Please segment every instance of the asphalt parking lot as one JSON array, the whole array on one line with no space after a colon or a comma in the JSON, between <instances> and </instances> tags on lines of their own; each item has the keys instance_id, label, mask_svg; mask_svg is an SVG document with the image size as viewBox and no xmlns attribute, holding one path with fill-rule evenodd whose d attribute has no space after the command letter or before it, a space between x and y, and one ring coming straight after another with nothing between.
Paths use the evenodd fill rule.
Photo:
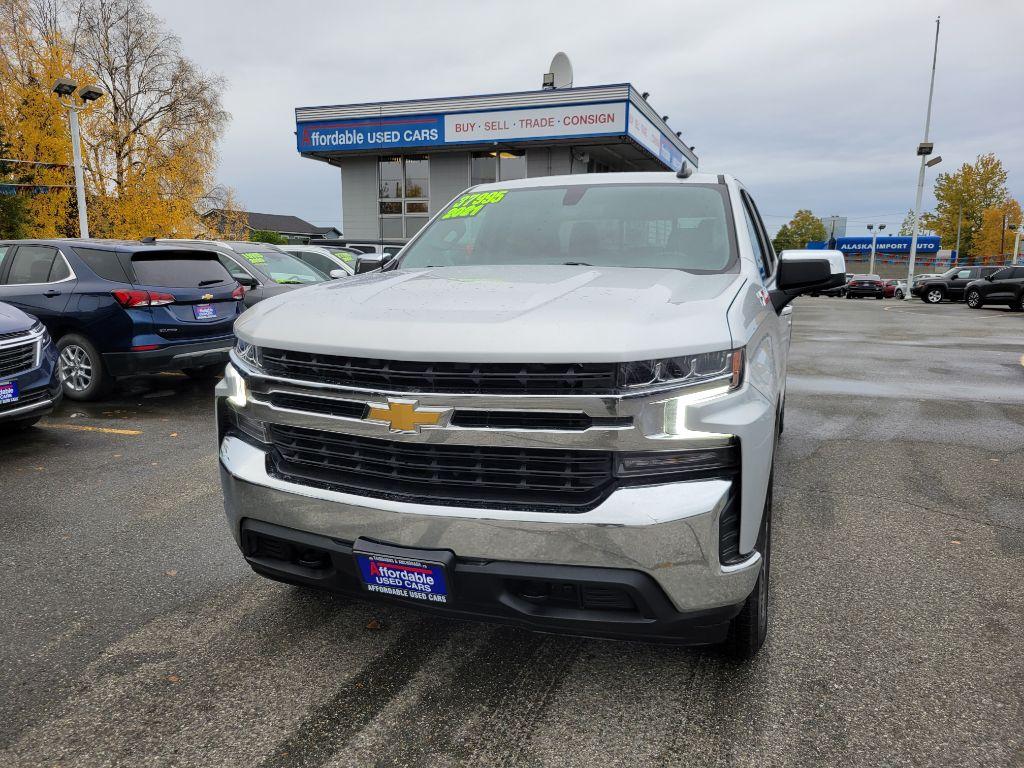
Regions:
<instances>
[{"instance_id":1,"label":"asphalt parking lot","mask_svg":"<svg viewBox=\"0 0 1024 768\"><path fill-rule=\"evenodd\" d=\"M1004 310L820 298L798 300L776 500L772 572L772 624L767 645L752 664L732 664L713 652L548 636L510 629L435 619L422 613L307 592L261 579L245 567L223 522L209 386L170 374L133 380L102 404L67 404L26 436L0 438L0 580L0 764L21 766L168 765L180 766L531 765L588 766L1024 765L1024 317Z\"/></svg>"}]
</instances>

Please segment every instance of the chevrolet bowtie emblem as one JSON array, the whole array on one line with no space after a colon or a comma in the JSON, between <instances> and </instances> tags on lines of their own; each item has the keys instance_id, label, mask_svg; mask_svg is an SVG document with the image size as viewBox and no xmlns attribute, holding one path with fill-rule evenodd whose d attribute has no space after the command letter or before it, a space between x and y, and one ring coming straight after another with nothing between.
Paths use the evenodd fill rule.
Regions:
<instances>
[{"instance_id":1,"label":"chevrolet bowtie emblem","mask_svg":"<svg viewBox=\"0 0 1024 768\"><path fill-rule=\"evenodd\" d=\"M389 399L386 404L371 403L366 419L368 421L388 424L391 432L400 433L418 433L422 427L438 427L443 426L452 413L452 408L446 407L418 407L416 400L401 400Z\"/></svg>"},{"instance_id":2,"label":"chevrolet bowtie emblem","mask_svg":"<svg viewBox=\"0 0 1024 768\"><path fill-rule=\"evenodd\" d=\"M202 300L208 301L214 299L213 294L209 293L202 295Z\"/></svg>"}]
</instances>

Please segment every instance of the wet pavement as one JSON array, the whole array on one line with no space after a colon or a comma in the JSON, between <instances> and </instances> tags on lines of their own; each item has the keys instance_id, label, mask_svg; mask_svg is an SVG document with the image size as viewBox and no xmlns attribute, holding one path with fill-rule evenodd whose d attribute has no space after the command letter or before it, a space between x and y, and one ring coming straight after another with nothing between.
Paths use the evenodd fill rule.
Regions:
<instances>
[{"instance_id":1,"label":"wet pavement","mask_svg":"<svg viewBox=\"0 0 1024 768\"><path fill-rule=\"evenodd\" d=\"M103 404L67 404L28 435L0 438L0 564L0 764L7 766L332 766L397 765L722 766L1024 766L1024 360L1024 316L1003 310L820 298L797 302L786 417L777 477L770 639L755 661L736 665L711 652L567 638L434 618L421 613L308 592L260 579L245 567L223 523L212 418L212 386L172 375L134 379Z\"/></svg>"}]
</instances>

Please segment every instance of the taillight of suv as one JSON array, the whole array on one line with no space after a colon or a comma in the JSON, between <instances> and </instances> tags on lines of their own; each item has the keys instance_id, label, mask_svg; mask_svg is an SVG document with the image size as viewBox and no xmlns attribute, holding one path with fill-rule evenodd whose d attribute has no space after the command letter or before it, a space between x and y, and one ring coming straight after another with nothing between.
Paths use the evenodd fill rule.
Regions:
<instances>
[{"instance_id":1,"label":"taillight of suv","mask_svg":"<svg viewBox=\"0 0 1024 768\"><path fill-rule=\"evenodd\" d=\"M122 307L129 308L160 306L172 304L176 301L175 297L169 293L158 292L143 290L115 290L111 293Z\"/></svg>"}]
</instances>

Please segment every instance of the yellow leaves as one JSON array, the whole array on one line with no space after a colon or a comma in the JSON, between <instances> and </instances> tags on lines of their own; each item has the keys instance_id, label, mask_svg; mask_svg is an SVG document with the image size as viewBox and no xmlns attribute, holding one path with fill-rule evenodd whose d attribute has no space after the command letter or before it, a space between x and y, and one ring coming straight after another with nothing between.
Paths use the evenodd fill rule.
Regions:
<instances>
[{"instance_id":1,"label":"yellow leaves","mask_svg":"<svg viewBox=\"0 0 1024 768\"><path fill-rule=\"evenodd\" d=\"M1020 224L1022 220L1022 210L1019 201L1011 199L1004 203L986 208L982 211L980 230L975 237L974 246L974 254L985 258L993 263L1002 263L1004 255L1008 260L1014 245L1015 232L1005 229L1006 224Z\"/></svg>"}]
</instances>

